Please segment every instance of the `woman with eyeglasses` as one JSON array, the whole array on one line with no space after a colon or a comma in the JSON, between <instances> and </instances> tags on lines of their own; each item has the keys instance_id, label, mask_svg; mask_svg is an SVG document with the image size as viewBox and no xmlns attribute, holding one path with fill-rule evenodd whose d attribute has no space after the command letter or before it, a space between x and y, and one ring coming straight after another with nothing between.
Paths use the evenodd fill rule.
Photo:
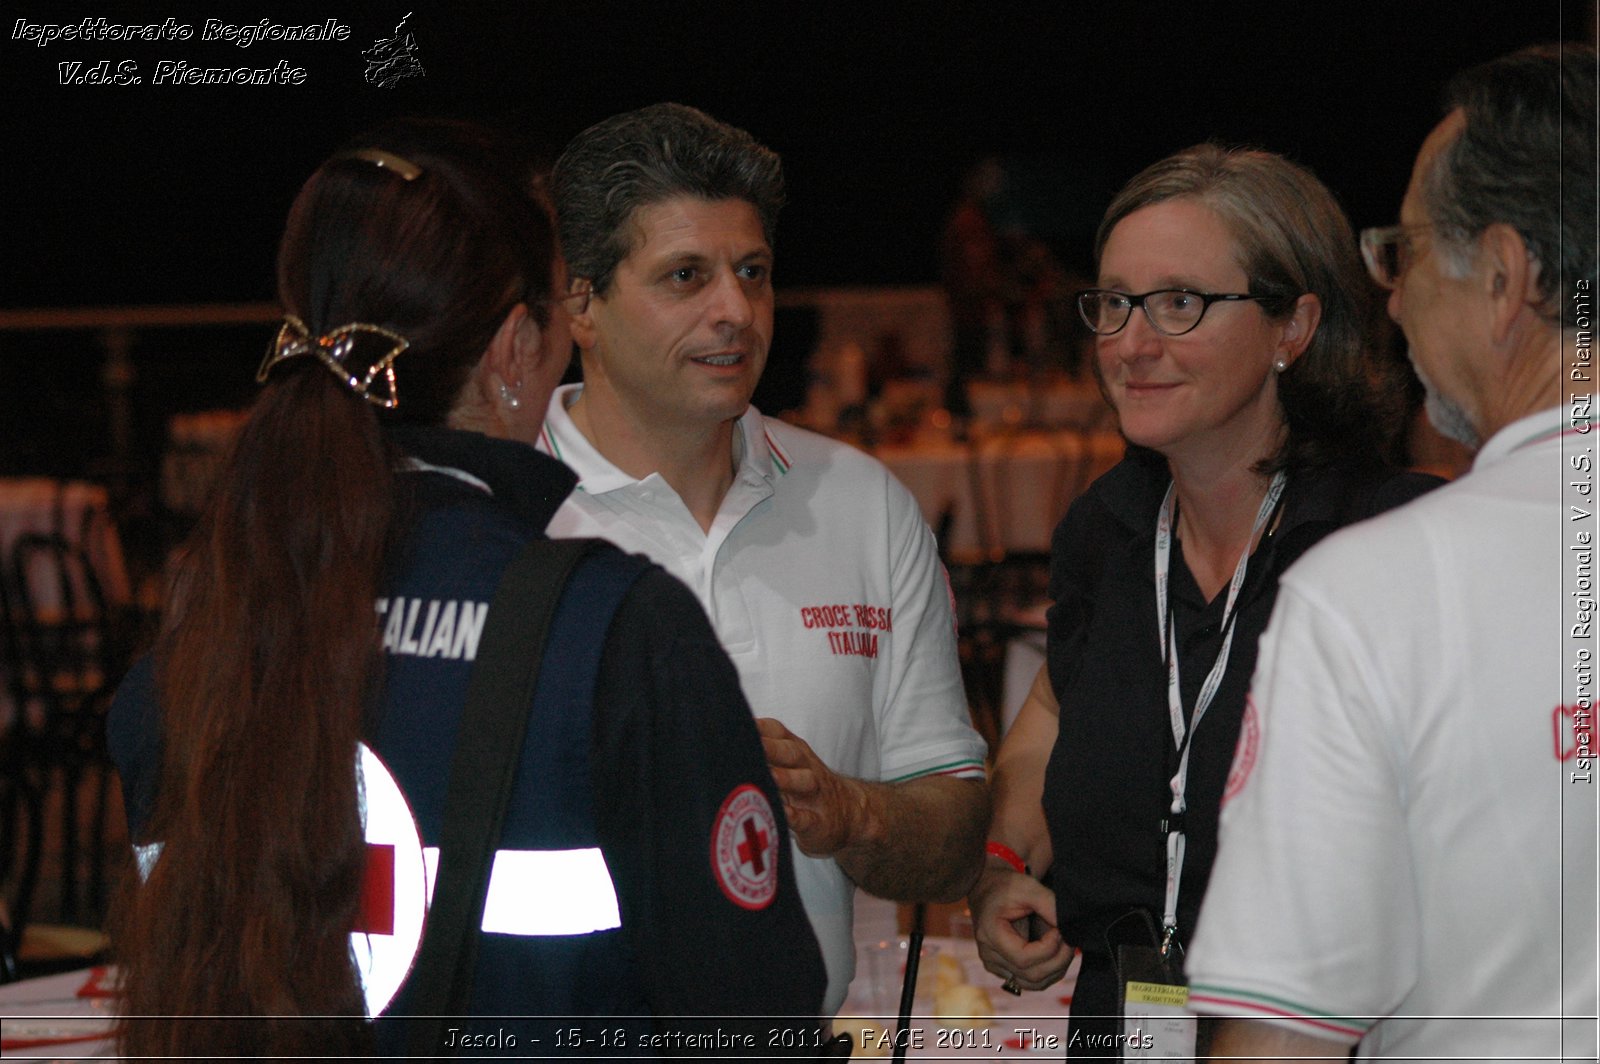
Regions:
<instances>
[{"instance_id":1,"label":"woman with eyeglasses","mask_svg":"<svg viewBox=\"0 0 1600 1064\"><path fill-rule=\"evenodd\" d=\"M1350 227L1329 191L1309 172L1277 155L1205 145L1179 152L1139 173L1110 204L1097 235L1098 287L1078 294L1079 311L1094 334L1097 372L1129 445L1128 456L1076 501L1054 534L1047 662L997 756L988 864L970 899L981 956L1012 992L1042 989L1061 979L1078 950L1083 958L1071 1004L1069 1056L1116 1056L1122 983L1179 981L1183 945L1192 934L1215 854L1217 818L1232 772L1247 775L1254 750L1245 694L1281 572L1309 547L1338 528L1414 498L1436 481L1385 467L1389 436L1399 428L1398 394L1370 354L1371 293Z\"/></svg>"},{"instance_id":2,"label":"woman with eyeglasses","mask_svg":"<svg viewBox=\"0 0 1600 1064\"><path fill-rule=\"evenodd\" d=\"M176 565L158 645L120 689L108 727L144 880L131 885L113 931L124 980L118 1050L129 1058L330 1058L487 1048L511 1055L617 1055L695 1046L730 1030L752 1038L721 1050L816 1054L825 974L789 862L783 810L735 672L690 590L647 561L598 545L572 571L552 615L537 687L514 682L492 702L499 716L527 720L481 907L444 955L471 977L467 1008L414 1045L400 1015L447 1011L440 1000L418 1001L412 958L430 919L478 890L452 891L452 858L437 856L451 818L490 819L455 796L479 763L453 764L496 610L529 610L533 599L499 597L506 571L543 532L577 477L533 446L549 399L571 357L564 274L550 215L516 154L478 127L420 119L390 124L323 162L296 197L278 254L278 289L287 317L258 374L263 387L196 530Z\"/></svg>"}]
</instances>

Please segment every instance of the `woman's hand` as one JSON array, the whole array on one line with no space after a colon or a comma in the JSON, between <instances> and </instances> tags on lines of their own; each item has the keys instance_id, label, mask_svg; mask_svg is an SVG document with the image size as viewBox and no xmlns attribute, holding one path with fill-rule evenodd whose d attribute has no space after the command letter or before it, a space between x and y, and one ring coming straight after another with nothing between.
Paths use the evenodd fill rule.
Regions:
<instances>
[{"instance_id":1,"label":"woman's hand","mask_svg":"<svg viewBox=\"0 0 1600 1064\"><path fill-rule=\"evenodd\" d=\"M990 862L968 899L980 958L988 971L1026 990L1041 990L1062 979L1076 951L1064 941L1056 925L1055 894L1038 881L997 861ZM1029 917L1037 917L1045 931L1037 941L1028 941Z\"/></svg>"},{"instance_id":2,"label":"woman's hand","mask_svg":"<svg viewBox=\"0 0 1600 1064\"><path fill-rule=\"evenodd\" d=\"M969 898L980 957L988 970L1019 987L1040 990L1061 978L1075 953L1058 932L1055 895L1030 875L1017 870L1008 862L991 856ZM1051 842L1041 803L1047 762L1058 735L1059 709L1047 672L1043 667L997 755L992 785L994 805L989 838L1008 848L1015 859L1027 862L1032 869L1049 869L1052 859ZM1028 941L1029 917L1045 929L1038 941Z\"/></svg>"}]
</instances>

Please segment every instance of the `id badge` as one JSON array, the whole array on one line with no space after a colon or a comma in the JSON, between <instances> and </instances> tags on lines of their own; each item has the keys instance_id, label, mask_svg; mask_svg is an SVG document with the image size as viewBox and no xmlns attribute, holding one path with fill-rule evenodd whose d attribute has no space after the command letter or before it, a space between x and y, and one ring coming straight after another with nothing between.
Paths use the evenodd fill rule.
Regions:
<instances>
[{"instance_id":1,"label":"id badge","mask_svg":"<svg viewBox=\"0 0 1600 1064\"><path fill-rule=\"evenodd\" d=\"M1155 947L1125 945L1118 948L1119 996L1121 1000L1123 1060L1195 1060L1198 1026L1197 1015L1188 1009L1189 990L1181 970L1181 961L1175 964Z\"/></svg>"}]
</instances>

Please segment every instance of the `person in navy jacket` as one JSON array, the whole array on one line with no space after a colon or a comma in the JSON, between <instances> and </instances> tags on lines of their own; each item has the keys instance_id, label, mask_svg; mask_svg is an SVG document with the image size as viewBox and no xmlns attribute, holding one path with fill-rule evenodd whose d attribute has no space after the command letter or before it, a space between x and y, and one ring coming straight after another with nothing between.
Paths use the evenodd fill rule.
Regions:
<instances>
[{"instance_id":1,"label":"person in navy jacket","mask_svg":"<svg viewBox=\"0 0 1600 1064\"><path fill-rule=\"evenodd\" d=\"M516 157L483 129L414 119L363 137L318 167L294 203L279 253L279 293L287 318L261 369L262 390L204 515L175 566L158 645L120 690L108 727L144 879L128 889L114 928L126 986L119 1050L127 1056L330 1056L399 1050L409 971L439 841L451 756L482 627L503 570L544 527L577 478L531 445L570 354L564 272L547 211ZM581 563L559 600L484 911L471 1011L438 1049L489 1047L529 1054L816 1053L825 971L795 884L782 805L736 675L692 593L656 566L606 546Z\"/></svg>"}]
</instances>

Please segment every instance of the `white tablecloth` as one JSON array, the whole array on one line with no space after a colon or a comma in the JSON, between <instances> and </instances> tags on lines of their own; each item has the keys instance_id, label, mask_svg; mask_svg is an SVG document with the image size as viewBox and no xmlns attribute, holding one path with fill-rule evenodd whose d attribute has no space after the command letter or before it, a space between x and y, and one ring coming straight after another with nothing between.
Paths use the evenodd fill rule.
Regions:
<instances>
[{"instance_id":1,"label":"white tablecloth","mask_svg":"<svg viewBox=\"0 0 1600 1064\"><path fill-rule=\"evenodd\" d=\"M1094 381L1060 378L1052 380L1026 380L1006 381L978 379L967 382L967 395L973 418L980 422L1090 431L1111 424L1111 411Z\"/></svg>"},{"instance_id":2,"label":"white tablecloth","mask_svg":"<svg viewBox=\"0 0 1600 1064\"><path fill-rule=\"evenodd\" d=\"M40 478L0 478L0 554L9 581L13 548L18 538L27 533L62 534L69 541L84 546L110 604L125 604L131 600L129 581L119 537L108 513L106 489L96 484ZM61 607L59 591L53 580L45 579L45 574L30 573L29 588L36 606L46 609Z\"/></svg>"},{"instance_id":3,"label":"white tablecloth","mask_svg":"<svg viewBox=\"0 0 1600 1064\"><path fill-rule=\"evenodd\" d=\"M1043 991L1011 995L1001 989L1001 980L984 970L969 932L958 937L932 936L925 937L912 1013L912 1030L907 1057L923 1059L986 1059L1030 1056L1060 1059L1064 1054L1066 1021L1076 980L1076 961L1061 982ZM898 905L856 892L854 932L857 945L857 972L837 1022L841 1029L855 1025L857 1019L868 1019L884 1032L873 1037L892 1040L909 949L908 937L897 932ZM968 1017L938 1016L936 987L942 979L956 979L983 992L993 1015ZM884 1055L892 1055L892 1041Z\"/></svg>"},{"instance_id":4,"label":"white tablecloth","mask_svg":"<svg viewBox=\"0 0 1600 1064\"><path fill-rule=\"evenodd\" d=\"M1065 1027L1076 971L1046 991L1013 996L1000 989L1000 980L982 969L974 942L966 938L928 937L924 943L907 1057L923 1059L1061 1058L1065 1041ZM69 1060L109 1057L115 1049L110 1036L114 1017L114 969L94 968L0 986L0 1054L7 1059ZM992 1016L936 1017L935 983L957 970L967 984L982 989L991 1004ZM875 1017L885 1042L892 1037L907 944L905 937L882 943L890 960L889 1014ZM867 980L858 977L841 1017L872 1017L875 1010L862 996L868 992ZM879 943L864 941L861 948L870 953Z\"/></svg>"},{"instance_id":5,"label":"white tablecloth","mask_svg":"<svg viewBox=\"0 0 1600 1064\"><path fill-rule=\"evenodd\" d=\"M1053 430L981 435L966 443L931 436L908 444L884 445L873 452L916 497L925 519L937 530L945 512L953 516L945 553L954 559L996 559L1010 552L1047 553L1051 534L1073 499L1121 459L1126 445L1118 433L1106 431Z\"/></svg>"},{"instance_id":6,"label":"white tablecloth","mask_svg":"<svg viewBox=\"0 0 1600 1064\"><path fill-rule=\"evenodd\" d=\"M109 607L127 606L131 601L131 587L118 534L109 514L105 488L88 483L40 478L0 478L0 578L5 581L14 609L22 609L13 565L16 542L26 534L58 534L83 548ZM38 619L47 622L61 619L64 607L61 576L44 554L34 555L25 575L28 597ZM81 571L73 569L68 577L81 619L89 617L93 604ZM9 725L17 716L10 682L0 682L0 728ZM6 667L0 661L0 674Z\"/></svg>"},{"instance_id":7,"label":"white tablecloth","mask_svg":"<svg viewBox=\"0 0 1600 1064\"><path fill-rule=\"evenodd\" d=\"M1058 1059L1064 1055L1067 1016L1076 979L1076 962L1062 981L1044 991L1011 995L1001 989L1001 980L984 969L971 938L931 937L924 938L907 1048L908 1058L953 1060L1043 1056ZM858 974L835 1026L840 1030L861 1026L856 1021L863 1018L874 1024L866 1038L870 1047L891 1049L908 948L906 936L880 942L858 942ZM979 999L987 1004L987 1015L941 1015L940 981L958 981L981 992ZM871 953L883 950L881 986L874 992Z\"/></svg>"},{"instance_id":8,"label":"white tablecloth","mask_svg":"<svg viewBox=\"0 0 1600 1064\"><path fill-rule=\"evenodd\" d=\"M0 1054L9 1059L34 1059L63 1060L109 1056L114 1051L110 1037L114 1000L110 995L113 969L95 968L24 981L0 987Z\"/></svg>"}]
</instances>

